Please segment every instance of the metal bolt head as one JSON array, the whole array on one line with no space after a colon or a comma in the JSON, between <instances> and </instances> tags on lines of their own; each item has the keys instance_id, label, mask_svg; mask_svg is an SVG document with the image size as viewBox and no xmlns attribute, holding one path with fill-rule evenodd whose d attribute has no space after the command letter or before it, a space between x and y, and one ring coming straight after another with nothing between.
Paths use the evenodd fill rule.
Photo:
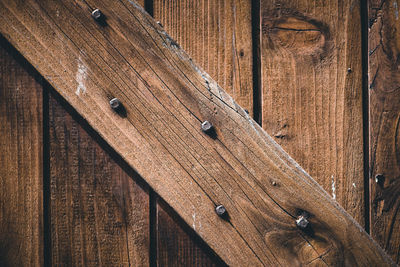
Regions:
<instances>
[{"instance_id":1,"label":"metal bolt head","mask_svg":"<svg viewBox=\"0 0 400 267\"><path fill-rule=\"evenodd\" d=\"M121 107L122 105L120 101L118 100L120 99L114 98L112 99L111 99L109 103L110 103L111 108L115 111L118 111Z\"/></svg>"},{"instance_id":2,"label":"metal bolt head","mask_svg":"<svg viewBox=\"0 0 400 267\"><path fill-rule=\"evenodd\" d=\"M103 16L102 12L98 9L94 9L96 10L93 10L91 14L93 18L97 21L100 21L101 20Z\"/></svg>"},{"instance_id":3,"label":"metal bolt head","mask_svg":"<svg viewBox=\"0 0 400 267\"><path fill-rule=\"evenodd\" d=\"M305 216L301 215L301 217L300 215L296 221L296 224L299 228L304 229L306 229L309 224L309 222Z\"/></svg>"},{"instance_id":4,"label":"metal bolt head","mask_svg":"<svg viewBox=\"0 0 400 267\"><path fill-rule=\"evenodd\" d=\"M375 182L380 186L383 187L384 185L385 180L385 176L382 174L376 174L375 178Z\"/></svg>"},{"instance_id":5,"label":"metal bolt head","mask_svg":"<svg viewBox=\"0 0 400 267\"><path fill-rule=\"evenodd\" d=\"M348 73L351 73L352 71L351 67L350 69L349 67L347 70Z\"/></svg>"},{"instance_id":6,"label":"metal bolt head","mask_svg":"<svg viewBox=\"0 0 400 267\"><path fill-rule=\"evenodd\" d=\"M217 215L221 217L226 216L227 212L224 206L223 205L220 205L216 206L215 210L217 214Z\"/></svg>"},{"instance_id":7,"label":"metal bolt head","mask_svg":"<svg viewBox=\"0 0 400 267\"><path fill-rule=\"evenodd\" d=\"M276 181L272 181L272 185L275 186L277 185Z\"/></svg>"},{"instance_id":8,"label":"metal bolt head","mask_svg":"<svg viewBox=\"0 0 400 267\"><path fill-rule=\"evenodd\" d=\"M201 130L206 133L210 133L213 129L213 125L208 121L204 121L201 125Z\"/></svg>"},{"instance_id":9,"label":"metal bolt head","mask_svg":"<svg viewBox=\"0 0 400 267\"><path fill-rule=\"evenodd\" d=\"M161 27L163 27L162 23L160 21L156 21L157 24Z\"/></svg>"}]
</instances>

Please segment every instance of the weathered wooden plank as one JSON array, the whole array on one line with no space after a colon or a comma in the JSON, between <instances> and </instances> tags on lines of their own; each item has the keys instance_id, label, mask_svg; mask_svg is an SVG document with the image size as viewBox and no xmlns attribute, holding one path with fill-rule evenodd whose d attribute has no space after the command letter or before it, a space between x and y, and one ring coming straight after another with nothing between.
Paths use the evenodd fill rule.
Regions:
<instances>
[{"instance_id":1,"label":"weathered wooden plank","mask_svg":"<svg viewBox=\"0 0 400 267\"><path fill-rule=\"evenodd\" d=\"M251 1L239 0L218 1L208 0L182 0L174 1L154 0L154 18L159 21L174 40L191 56L193 60L211 76L223 88L233 97L238 104L253 114L253 76L252 72L253 64L251 18Z\"/></svg>"},{"instance_id":2,"label":"weathered wooden plank","mask_svg":"<svg viewBox=\"0 0 400 267\"><path fill-rule=\"evenodd\" d=\"M181 221L167 205L163 201L159 200L157 202L157 223L156 227L157 243L157 266L219 266L225 266L223 262L215 256L205 244L195 237L196 235L188 231L188 226L184 226Z\"/></svg>"},{"instance_id":3,"label":"weathered wooden plank","mask_svg":"<svg viewBox=\"0 0 400 267\"><path fill-rule=\"evenodd\" d=\"M49 111L50 141L50 183L51 201L50 205L51 225L51 252L52 266L149 266L149 201L148 193L139 186L107 153L54 98L50 97ZM139 178L131 171L134 178Z\"/></svg>"},{"instance_id":4,"label":"weathered wooden plank","mask_svg":"<svg viewBox=\"0 0 400 267\"><path fill-rule=\"evenodd\" d=\"M227 264L237 266L322 264L333 265L386 266L393 265L390 259L350 216L263 131L206 73L198 69L175 43L140 7L127 1L62 1L4 1L0 2L0 30L42 74L54 87L89 123L149 184L210 246ZM107 25L97 25L89 15L94 7L100 8L107 17ZM215 126L216 134L214 138L201 132L200 125L203 120L210 120ZM109 99L118 97L126 109L121 115L110 109ZM297 228L295 221L303 212L311 224L304 230ZM217 216L214 210L216 204L223 204L230 214L225 220Z\"/></svg>"},{"instance_id":5,"label":"weathered wooden plank","mask_svg":"<svg viewBox=\"0 0 400 267\"><path fill-rule=\"evenodd\" d=\"M26 61L14 57L13 50L9 48L4 39L0 37L0 266L43 266L43 212L42 183L43 179L42 142L42 84L35 80L35 75L28 71Z\"/></svg>"},{"instance_id":6,"label":"weathered wooden plank","mask_svg":"<svg viewBox=\"0 0 400 267\"><path fill-rule=\"evenodd\" d=\"M371 234L392 257L395 262L400 263L400 160L400 60L400 30L399 7L397 1L381 1L373 0L368 2L369 6L369 95L370 107L369 111L370 133L370 168Z\"/></svg>"},{"instance_id":7,"label":"weathered wooden plank","mask_svg":"<svg viewBox=\"0 0 400 267\"><path fill-rule=\"evenodd\" d=\"M356 0L346 1L317 1L311 0L288 1L261 1L261 32L262 112L262 126L315 180L363 226L365 221L364 198L363 148L362 91L360 1Z\"/></svg>"}]
</instances>

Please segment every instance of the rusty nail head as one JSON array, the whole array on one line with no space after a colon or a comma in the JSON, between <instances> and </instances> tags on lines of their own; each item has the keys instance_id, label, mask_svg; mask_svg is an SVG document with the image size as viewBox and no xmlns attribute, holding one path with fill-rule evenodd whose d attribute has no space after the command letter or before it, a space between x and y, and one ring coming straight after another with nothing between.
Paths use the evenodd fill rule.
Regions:
<instances>
[{"instance_id":1,"label":"rusty nail head","mask_svg":"<svg viewBox=\"0 0 400 267\"><path fill-rule=\"evenodd\" d=\"M219 215L221 217L225 216L227 212L226 211L225 207L223 205L219 205L217 206L216 206L215 210L218 216Z\"/></svg>"},{"instance_id":2,"label":"rusty nail head","mask_svg":"<svg viewBox=\"0 0 400 267\"><path fill-rule=\"evenodd\" d=\"M208 121L204 121L201 125L201 127L202 131L206 133L210 133L213 129L213 125Z\"/></svg>"},{"instance_id":3,"label":"rusty nail head","mask_svg":"<svg viewBox=\"0 0 400 267\"><path fill-rule=\"evenodd\" d=\"M109 103L110 103L111 108L116 111L121 107L121 102L118 100L120 99L114 98L112 99L111 99Z\"/></svg>"},{"instance_id":4,"label":"rusty nail head","mask_svg":"<svg viewBox=\"0 0 400 267\"><path fill-rule=\"evenodd\" d=\"M103 16L102 12L98 9L94 9L96 10L93 10L91 14L93 18L97 21L101 20Z\"/></svg>"},{"instance_id":5,"label":"rusty nail head","mask_svg":"<svg viewBox=\"0 0 400 267\"><path fill-rule=\"evenodd\" d=\"M300 215L296 221L296 224L299 228L304 229L306 229L309 224L309 222L305 216L303 215L301 215L301 217Z\"/></svg>"}]
</instances>

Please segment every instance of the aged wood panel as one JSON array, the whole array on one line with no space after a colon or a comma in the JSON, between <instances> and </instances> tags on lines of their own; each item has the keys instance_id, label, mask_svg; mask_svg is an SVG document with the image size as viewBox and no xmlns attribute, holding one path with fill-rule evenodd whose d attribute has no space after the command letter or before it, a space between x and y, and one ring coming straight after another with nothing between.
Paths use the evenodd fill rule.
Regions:
<instances>
[{"instance_id":1,"label":"aged wood panel","mask_svg":"<svg viewBox=\"0 0 400 267\"><path fill-rule=\"evenodd\" d=\"M398 1L382 1L370 0L369 5L369 90L370 112L369 116L370 124L370 150L371 226L371 234L392 257L395 262L400 263L400 126L400 22Z\"/></svg>"},{"instance_id":2,"label":"aged wood panel","mask_svg":"<svg viewBox=\"0 0 400 267\"><path fill-rule=\"evenodd\" d=\"M225 264L211 252L209 248L194 234L188 230L188 226L183 225L180 218L162 201L158 199L157 204L157 223L156 227L157 241L157 266L225 266Z\"/></svg>"},{"instance_id":3,"label":"aged wood panel","mask_svg":"<svg viewBox=\"0 0 400 267\"><path fill-rule=\"evenodd\" d=\"M35 75L28 70L26 61L15 57L12 49L7 45L5 40L0 37L0 266L43 266L43 208L42 187L43 173L42 150L42 84L35 79Z\"/></svg>"},{"instance_id":4,"label":"aged wood panel","mask_svg":"<svg viewBox=\"0 0 400 267\"><path fill-rule=\"evenodd\" d=\"M390 259L351 217L252 120L240 106L204 72L198 69L187 56L153 19L134 3L127 1L88 1L4 1L0 2L0 30L11 42L42 74L55 88L89 123L209 245L228 265L237 266L323 264L332 265L385 266L394 265ZM106 25L97 24L89 14L94 7L100 8L107 17ZM208 136L200 131L200 123L206 119L215 125L215 135ZM113 97L120 98L125 112L117 113L110 109L109 100ZM214 213L216 204L222 204L227 208L229 216L224 220ZM302 214L307 217L310 224L305 230L297 229L295 221Z\"/></svg>"},{"instance_id":5,"label":"aged wood panel","mask_svg":"<svg viewBox=\"0 0 400 267\"><path fill-rule=\"evenodd\" d=\"M253 114L253 75L252 71L253 65L251 20L251 1L245 0L228 0L224 1L202 0L180 0L176 1L160 0L154 0L154 18L159 21L172 38L186 51L199 66L205 70L223 88L233 97L238 104Z\"/></svg>"},{"instance_id":6,"label":"aged wood panel","mask_svg":"<svg viewBox=\"0 0 400 267\"><path fill-rule=\"evenodd\" d=\"M262 126L316 181L362 225L364 225L364 196L362 94L360 0L344 1L310 1L306 0L294 1L261 1L261 32L262 112Z\"/></svg>"},{"instance_id":7,"label":"aged wood panel","mask_svg":"<svg viewBox=\"0 0 400 267\"><path fill-rule=\"evenodd\" d=\"M54 98L50 97L49 111L50 143L50 186L51 196L50 209L51 221L51 260L53 266L149 266L149 206L148 193L134 181L139 177L131 171L126 172L110 156Z\"/></svg>"}]
</instances>

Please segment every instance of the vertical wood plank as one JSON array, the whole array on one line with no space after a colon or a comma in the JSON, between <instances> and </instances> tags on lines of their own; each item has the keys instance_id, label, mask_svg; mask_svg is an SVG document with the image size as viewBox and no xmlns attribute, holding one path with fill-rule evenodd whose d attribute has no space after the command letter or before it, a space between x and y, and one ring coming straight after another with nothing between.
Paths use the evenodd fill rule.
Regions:
<instances>
[{"instance_id":1,"label":"vertical wood plank","mask_svg":"<svg viewBox=\"0 0 400 267\"><path fill-rule=\"evenodd\" d=\"M261 1L261 32L262 106L262 126L308 173L362 225L364 224L363 135L361 45L360 0L344 1L327 0L323 1L306 0L287 1Z\"/></svg>"},{"instance_id":2,"label":"vertical wood plank","mask_svg":"<svg viewBox=\"0 0 400 267\"><path fill-rule=\"evenodd\" d=\"M42 85L35 80L35 75L26 70L26 61L16 56L14 49L9 46L1 36L0 39L0 266L43 266L43 220L42 187L43 173L42 150Z\"/></svg>"},{"instance_id":3,"label":"vertical wood plank","mask_svg":"<svg viewBox=\"0 0 400 267\"><path fill-rule=\"evenodd\" d=\"M58 102L54 97L50 97L49 109L50 113L50 169L51 213L52 264L56 266L62 265L75 266L147 266L149 262L149 204L148 193L132 179L133 173L127 173L86 131Z\"/></svg>"},{"instance_id":4,"label":"vertical wood plank","mask_svg":"<svg viewBox=\"0 0 400 267\"><path fill-rule=\"evenodd\" d=\"M221 259L214 255L205 243L199 237L195 237L195 234L189 232L189 227L184 227L183 222L163 201L159 200L157 203L157 225L156 229L157 237L157 266L211 266L226 266Z\"/></svg>"},{"instance_id":5,"label":"vertical wood plank","mask_svg":"<svg viewBox=\"0 0 400 267\"><path fill-rule=\"evenodd\" d=\"M386 1L370 0L369 5L369 93L370 108L369 112L370 132L370 158L371 234L392 257L396 263L400 264L400 125L400 21L399 17L400 9L398 0Z\"/></svg>"},{"instance_id":6,"label":"vertical wood plank","mask_svg":"<svg viewBox=\"0 0 400 267\"><path fill-rule=\"evenodd\" d=\"M154 15L155 19L160 21L169 35L176 40L179 45L223 88L234 98L236 102L253 114L253 76L252 71L253 65L252 42L251 19L251 1L239 0L218 1L206 0L182 0L174 1L154 0Z\"/></svg>"}]
</instances>

